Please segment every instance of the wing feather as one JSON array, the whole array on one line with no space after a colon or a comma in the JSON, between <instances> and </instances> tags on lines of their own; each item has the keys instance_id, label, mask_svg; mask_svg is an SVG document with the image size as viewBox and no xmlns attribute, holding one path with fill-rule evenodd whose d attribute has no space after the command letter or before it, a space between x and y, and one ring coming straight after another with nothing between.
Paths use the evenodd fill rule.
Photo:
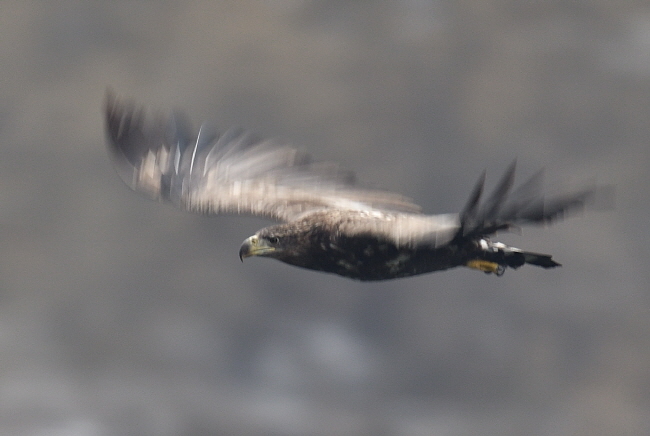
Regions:
<instances>
[{"instance_id":1,"label":"wing feather","mask_svg":"<svg viewBox=\"0 0 650 436\"><path fill-rule=\"evenodd\" d=\"M188 210L210 214L233 213L256 215L282 221L290 221L307 212L323 209L398 211L418 214L421 208L404 196L387 192L363 189L355 185L353 175L334 164L313 162L309 155L294 148L274 141L260 139L243 129L231 128L221 135L204 123L195 134L186 118L180 114L149 116L144 109L129 101L122 101L109 89L105 104L106 126L111 154L118 173L128 186L152 198L170 202Z\"/></svg>"},{"instance_id":2,"label":"wing feather","mask_svg":"<svg viewBox=\"0 0 650 436\"><path fill-rule=\"evenodd\" d=\"M515 167L514 161L507 169L489 197L485 201L481 201L485 178L485 172L481 175L472 192L469 199L460 214L428 215L419 215L404 213L364 213L353 215L351 219L341 225L341 231L348 235L359 235L370 234L390 241L399 246L420 247L418 246L439 247L452 243L460 244L492 235L501 230L505 230L522 225L541 224L550 224L586 207L599 204L606 205L612 203L613 195L612 188L607 186L592 186L573 192L550 196L543 193L541 183L543 172L539 172L513 191Z\"/></svg>"},{"instance_id":3,"label":"wing feather","mask_svg":"<svg viewBox=\"0 0 650 436\"><path fill-rule=\"evenodd\" d=\"M545 195L542 191L541 183L543 172L538 172L526 182L511 192L514 180L515 166L514 162L508 168L492 194L487 200L481 203L480 199L482 191L475 189L460 219L460 227L455 239L464 238L469 239L491 235L500 230L504 230L522 225L541 224L549 224L569 216L573 213L593 204L601 198L610 197L611 187L601 186L591 186L577 191L551 196ZM482 177L478 185L482 186Z\"/></svg>"}]
</instances>

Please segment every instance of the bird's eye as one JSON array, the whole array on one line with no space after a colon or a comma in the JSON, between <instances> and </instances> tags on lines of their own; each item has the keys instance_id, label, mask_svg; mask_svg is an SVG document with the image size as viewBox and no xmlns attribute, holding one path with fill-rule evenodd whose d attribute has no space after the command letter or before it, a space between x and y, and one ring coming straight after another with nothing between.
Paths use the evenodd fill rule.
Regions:
<instances>
[{"instance_id":1,"label":"bird's eye","mask_svg":"<svg viewBox=\"0 0 650 436\"><path fill-rule=\"evenodd\" d=\"M279 242L279 238L277 237L269 237L268 240L271 244L277 244Z\"/></svg>"}]
</instances>

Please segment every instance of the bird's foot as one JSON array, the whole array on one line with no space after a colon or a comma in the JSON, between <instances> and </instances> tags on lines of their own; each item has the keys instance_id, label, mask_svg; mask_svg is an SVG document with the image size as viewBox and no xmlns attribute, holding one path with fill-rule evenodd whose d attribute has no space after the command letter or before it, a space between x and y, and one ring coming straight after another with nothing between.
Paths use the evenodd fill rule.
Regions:
<instances>
[{"instance_id":1,"label":"bird's foot","mask_svg":"<svg viewBox=\"0 0 650 436\"><path fill-rule=\"evenodd\" d=\"M475 259L467 262L466 266L470 268L485 272L487 274L493 273L498 276L503 275L506 269L505 266L498 263L480 259Z\"/></svg>"}]
</instances>

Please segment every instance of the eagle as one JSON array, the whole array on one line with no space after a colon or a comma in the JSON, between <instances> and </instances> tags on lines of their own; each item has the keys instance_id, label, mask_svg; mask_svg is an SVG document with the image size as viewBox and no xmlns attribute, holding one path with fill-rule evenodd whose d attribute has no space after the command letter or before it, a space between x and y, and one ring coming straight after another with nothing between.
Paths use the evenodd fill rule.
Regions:
<instances>
[{"instance_id":1,"label":"eagle","mask_svg":"<svg viewBox=\"0 0 650 436\"><path fill-rule=\"evenodd\" d=\"M360 281L376 281L408 277L463 266L501 277L507 268L517 269L526 263L548 269L560 266L550 255L521 250L490 239L496 233L524 225L550 223L583 206L594 193L592 188L550 198L542 195L540 187L541 171L514 190L515 162L510 165L490 195L484 196L485 170L481 175L460 213L427 215L410 199L399 194L361 187L356 181L353 174L332 163L315 161L305 152L279 141L260 138L245 129L231 128L220 135L205 122L196 130L182 113L172 110L169 114L153 113L131 100L119 97L109 88L104 99L105 123L110 154L118 174L130 188L156 200L168 202L188 211L211 215L231 213L265 217L279 223L262 229L244 240L239 251L240 260L254 256L273 258L298 267L335 274Z\"/></svg>"}]
</instances>

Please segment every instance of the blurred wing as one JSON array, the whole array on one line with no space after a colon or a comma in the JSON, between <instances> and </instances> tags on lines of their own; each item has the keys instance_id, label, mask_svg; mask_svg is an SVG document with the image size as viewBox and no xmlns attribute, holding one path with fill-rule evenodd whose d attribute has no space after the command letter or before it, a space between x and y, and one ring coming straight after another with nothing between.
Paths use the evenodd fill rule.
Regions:
<instances>
[{"instance_id":1,"label":"blurred wing","mask_svg":"<svg viewBox=\"0 0 650 436\"><path fill-rule=\"evenodd\" d=\"M466 205L460 215L460 227L456 238L475 238L489 235L499 231L522 225L541 224L549 224L567 217L576 212L600 202L609 202L608 198L613 194L610 186L591 186L574 192L551 196L545 195L542 190L542 171L538 172L533 177L513 191L515 168L515 161L509 167L489 198L481 203L485 174L480 177Z\"/></svg>"},{"instance_id":2,"label":"blurred wing","mask_svg":"<svg viewBox=\"0 0 650 436\"><path fill-rule=\"evenodd\" d=\"M384 238L400 246L417 246L440 247L450 243L459 244L489 236L501 230L505 230L523 225L540 224L549 224L569 216L573 213L589 206L612 204L613 198L612 186L593 186L574 192L552 196L544 195L542 188L542 172L537 173L529 180L513 190L515 170L514 161L508 168L490 196L482 202L485 173L481 175L461 214L431 215L386 212L368 212L349 220L340 227L346 235L365 235L370 234Z\"/></svg>"},{"instance_id":3,"label":"blurred wing","mask_svg":"<svg viewBox=\"0 0 650 436\"><path fill-rule=\"evenodd\" d=\"M267 140L259 140L243 129L230 129L220 136L210 130L205 123L197 132L193 131L186 119L179 115L148 117L144 109L120 100L109 89L106 99L105 111L110 150L118 173L129 187L152 198L169 201L188 210L212 214L237 213L262 216L281 221L293 220L303 213L321 209L360 210L381 210L419 213L420 208L408 199L398 194L362 189L355 186L352 174L341 170L336 164L312 162L309 155L291 147Z\"/></svg>"}]
</instances>

